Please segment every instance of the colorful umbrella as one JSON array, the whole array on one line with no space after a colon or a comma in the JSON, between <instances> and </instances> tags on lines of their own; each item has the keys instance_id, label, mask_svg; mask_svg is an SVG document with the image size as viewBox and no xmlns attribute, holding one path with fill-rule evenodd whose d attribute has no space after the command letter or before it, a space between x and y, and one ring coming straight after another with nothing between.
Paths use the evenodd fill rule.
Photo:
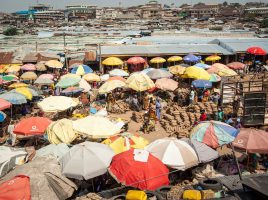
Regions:
<instances>
[{"instance_id":1,"label":"colorful umbrella","mask_svg":"<svg viewBox=\"0 0 268 200\"><path fill-rule=\"evenodd\" d=\"M4 112L0 111L0 122L3 122L5 120L6 116L6 114Z\"/></svg>"},{"instance_id":2,"label":"colorful umbrella","mask_svg":"<svg viewBox=\"0 0 268 200\"><path fill-rule=\"evenodd\" d=\"M149 152L160 160L166 165L172 168L181 170L185 170L194 166L198 165L198 157L195 151L187 142L180 140L176 138L164 138L156 140L155 141L149 144L146 148Z\"/></svg>"},{"instance_id":3,"label":"colorful umbrella","mask_svg":"<svg viewBox=\"0 0 268 200\"><path fill-rule=\"evenodd\" d=\"M81 76L79 75L74 74L70 73L66 74L60 77L60 79L69 78L81 79Z\"/></svg>"},{"instance_id":4,"label":"colorful umbrella","mask_svg":"<svg viewBox=\"0 0 268 200\"><path fill-rule=\"evenodd\" d=\"M186 69L187 68L180 65L176 65L168 68L171 73L175 75L180 75L184 74L184 73Z\"/></svg>"},{"instance_id":5,"label":"colorful umbrella","mask_svg":"<svg viewBox=\"0 0 268 200\"><path fill-rule=\"evenodd\" d=\"M24 95L14 92L7 92L9 93L5 93L0 95L0 99L3 99L10 102L12 104L18 105L21 104L27 103L27 101Z\"/></svg>"},{"instance_id":6,"label":"colorful umbrella","mask_svg":"<svg viewBox=\"0 0 268 200\"><path fill-rule=\"evenodd\" d=\"M79 83L81 80L80 76L79 78L75 77L77 78L71 77L64 77L66 78L61 78L57 84L56 83L56 87L65 88L72 86L74 86L78 84L79 84Z\"/></svg>"},{"instance_id":7,"label":"colorful umbrella","mask_svg":"<svg viewBox=\"0 0 268 200\"><path fill-rule=\"evenodd\" d=\"M54 79L54 75L52 74L41 74L38 78L44 79L45 78L52 80Z\"/></svg>"},{"instance_id":8,"label":"colorful umbrella","mask_svg":"<svg viewBox=\"0 0 268 200\"><path fill-rule=\"evenodd\" d=\"M205 80L209 80L210 78L210 74L209 76L208 72L201 68L192 66L191 67L187 67L183 75L181 76L184 78L200 79Z\"/></svg>"},{"instance_id":9,"label":"colorful umbrella","mask_svg":"<svg viewBox=\"0 0 268 200\"><path fill-rule=\"evenodd\" d=\"M0 73L4 73L8 68L10 66L6 65L0 65Z\"/></svg>"},{"instance_id":10,"label":"colorful umbrella","mask_svg":"<svg viewBox=\"0 0 268 200\"><path fill-rule=\"evenodd\" d=\"M93 71L89 66L85 65L79 65L78 67L74 67L71 71L71 73L79 75L85 75L83 74L93 73Z\"/></svg>"},{"instance_id":11,"label":"colorful umbrella","mask_svg":"<svg viewBox=\"0 0 268 200\"><path fill-rule=\"evenodd\" d=\"M54 83L54 81L50 79L46 78L37 78L34 83L34 84L45 85L50 85Z\"/></svg>"},{"instance_id":12,"label":"colorful umbrella","mask_svg":"<svg viewBox=\"0 0 268 200\"><path fill-rule=\"evenodd\" d=\"M12 131L16 134L23 135L43 135L47 128L51 123L52 122L50 119L43 117L31 117L21 120L17 125L16 123L14 130Z\"/></svg>"},{"instance_id":13,"label":"colorful umbrella","mask_svg":"<svg viewBox=\"0 0 268 200\"><path fill-rule=\"evenodd\" d=\"M163 79L158 79L155 83L156 87L160 89L165 90L173 91L177 89L178 87L178 82L175 81L171 79L165 78L161 78Z\"/></svg>"},{"instance_id":14,"label":"colorful umbrella","mask_svg":"<svg viewBox=\"0 0 268 200\"><path fill-rule=\"evenodd\" d=\"M150 63L155 64L160 64L166 62L166 60L164 58L160 57L154 57L156 58L152 58L150 61Z\"/></svg>"},{"instance_id":15,"label":"colorful umbrella","mask_svg":"<svg viewBox=\"0 0 268 200\"><path fill-rule=\"evenodd\" d=\"M210 55L212 56L208 56L205 60L205 61L209 61L213 62L217 61L221 59L221 57L216 55Z\"/></svg>"},{"instance_id":16,"label":"colorful umbrella","mask_svg":"<svg viewBox=\"0 0 268 200\"><path fill-rule=\"evenodd\" d=\"M71 95L82 92L83 90L84 92L84 89L79 87L69 87L61 91L61 93L67 95Z\"/></svg>"},{"instance_id":17,"label":"colorful umbrella","mask_svg":"<svg viewBox=\"0 0 268 200\"><path fill-rule=\"evenodd\" d=\"M146 60L141 57L132 57L127 60L127 64L134 65L142 64L146 63Z\"/></svg>"},{"instance_id":18,"label":"colorful umbrella","mask_svg":"<svg viewBox=\"0 0 268 200\"><path fill-rule=\"evenodd\" d=\"M204 63L198 63L193 66L201 68L205 69L209 69L211 66Z\"/></svg>"},{"instance_id":19,"label":"colorful umbrella","mask_svg":"<svg viewBox=\"0 0 268 200\"><path fill-rule=\"evenodd\" d=\"M200 61L201 59L201 58L196 56L192 54L189 54L184 57L183 58L184 61L186 62L195 63Z\"/></svg>"},{"instance_id":20,"label":"colorful umbrella","mask_svg":"<svg viewBox=\"0 0 268 200\"><path fill-rule=\"evenodd\" d=\"M268 139L267 135L268 133L266 131L253 128L242 128L239 133L235 140L234 139L233 145L238 148L246 150L249 153L253 153L268 154Z\"/></svg>"},{"instance_id":21,"label":"colorful umbrella","mask_svg":"<svg viewBox=\"0 0 268 200\"><path fill-rule=\"evenodd\" d=\"M247 52L254 55L266 55L267 54L265 50L260 47L251 47L247 49Z\"/></svg>"},{"instance_id":22,"label":"colorful umbrella","mask_svg":"<svg viewBox=\"0 0 268 200\"><path fill-rule=\"evenodd\" d=\"M65 143L62 143L58 144L50 144L41 148L36 151L35 158L40 157L44 157L51 156L55 157L59 160L67 153L68 153L70 149Z\"/></svg>"},{"instance_id":23,"label":"colorful umbrella","mask_svg":"<svg viewBox=\"0 0 268 200\"><path fill-rule=\"evenodd\" d=\"M100 78L101 81L107 81L110 77L110 75L108 74L103 74L105 75L101 75Z\"/></svg>"},{"instance_id":24,"label":"colorful umbrella","mask_svg":"<svg viewBox=\"0 0 268 200\"><path fill-rule=\"evenodd\" d=\"M106 58L102 63L104 65L110 66L114 66L123 65L124 63L122 60L116 57L108 57L110 58Z\"/></svg>"},{"instance_id":25,"label":"colorful umbrella","mask_svg":"<svg viewBox=\"0 0 268 200\"><path fill-rule=\"evenodd\" d=\"M169 78L173 76L170 72L160 69L155 69L150 71L146 74L152 79L158 79L165 78Z\"/></svg>"},{"instance_id":26,"label":"colorful umbrella","mask_svg":"<svg viewBox=\"0 0 268 200\"><path fill-rule=\"evenodd\" d=\"M209 81L212 82L217 82L221 81L221 77L216 74L210 74L210 78Z\"/></svg>"},{"instance_id":27,"label":"colorful umbrella","mask_svg":"<svg viewBox=\"0 0 268 200\"><path fill-rule=\"evenodd\" d=\"M201 122L191 130L191 138L203 143L213 148L217 148L225 144L228 144L234 141L239 131L233 127L225 123L216 121L203 121L205 122Z\"/></svg>"},{"instance_id":28,"label":"colorful umbrella","mask_svg":"<svg viewBox=\"0 0 268 200\"><path fill-rule=\"evenodd\" d=\"M79 88L82 88L83 90L83 92L89 92L91 89L91 87L87 81L83 79L81 79L81 81L79 83Z\"/></svg>"},{"instance_id":29,"label":"colorful umbrella","mask_svg":"<svg viewBox=\"0 0 268 200\"><path fill-rule=\"evenodd\" d=\"M83 65L83 63L75 63L70 66L69 67L70 69L75 68L81 65Z\"/></svg>"},{"instance_id":30,"label":"colorful umbrella","mask_svg":"<svg viewBox=\"0 0 268 200\"><path fill-rule=\"evenodd\" d=\"M238 62L233 62L226 65L231 69L237 70L244 69L245 65L244 63Z\"/></svg>"},{"instance_id":31,"label":"colorful umbrella","mask_svg":"<svg viewBox=\"0 0 268 200\"><path fill-rule=\"evenodd\" d=\"M24 80L33 80L37 79L37 77L36 73L32 72L26 72L22 74L20 78Z\"/></svg>"},{"instance_id":32,"label":"colorful umbrella","mask_svg":"<svg viewBox=\"0 0 268 200\"><path fill-rule=\"evenodd\" d=\"M126 79L120 76L113 76L115 77L111 77L106 81L118 80L124 82L126 82Z\"/></svg>"},{"instance_id":33,"label":"colorful umbrella","mask_svg":"<svg viewBox=\"0 0 268 200\"><path fill-rule=\"evenodd\" d=\"M212 88L212 82L205 80L196 80L192 82L192 85L196 88Z\"/></svg>"},{"instance_id":34,"label":"colorful umbrella","mask_svg":"<svg viewBox=\"0 0 268 200\"><path fill-rule=\"evenodd\" d=\"M103 141L102 143L110 146L116 154L123 153L121 152L127 151L132 148L141 149L143 149L147 144L148 146L149 142L138 134L124 133L123 134L115 136L113 136Z\"/></svg>"},{"instance_id":35,"label":"colorful umbrella","mask_svg":"<svg viewBox=\"0 0 268 200\"><path fill-rule=\"evenodd\" d=\"M14 73L19 71L21 67L19 66L13 65L9 67L5 72L6 73Z\"/></svg>"},{"instance_id":36,"label":"colorful umbrella","mask_svg":"<svg viewBox=\"0 0 268 200\"><path fill-rule=\"evenodd\" d=\"M151 71L155 69L156 68L145 68L145 69L141 71L141 73L145 73L146 74Z\"/></svg>"},{"instance_id":37,"label":"colorful umbrella","mask_svg":"<svg viewBox=\"0 0 268 200\"><path fill-rule=\"evenodd\" d=\"M18 80L18 77L14 75L10 74L8 75L2 76L1 79L6 82L14 81Z\"/></svg>"},{"instance_id":38,"label":"colorful umbrella","mask_svg":"<svg viewBox=\"0 0 268 200\"><path fill-rule=\"evenodd\" d=\"M134 73L127 79L126 83L128 87L134 90L139 92L148 90L156 86L155 85L153 82L146 74L142 73Z\"/></svg>"},{"instance_id":39,"label":"colorful umbrella","mask_svg":"<svg viewBox=\"0 0 268 200\"><path fill-rule=\"evenodd\" d=\"M46 71L47 69L46 65L45 67L45 62L40 62L36 64L36 70L39 71Z\"/></svg>"},{"instance_id":40,"label":"colorful umbrella","mask_svg":"<svg viewBox=\"0 0 268 200\"><path fill-rule=\"evenodd\" d=\"M108 93L117 88L121 88L126 86L125 82L123 82L119 80L112 80L110 81L105 82L101 87L100 87L98 92L100 93L98 94L103 94Z\"/></svg>"},{"instance_id":41,"label":"colorful umbrella","mask_svg":"<svg viewBox=\"0 0 268 200\"><path fill-rule=\"evenodd\" d=\"M110 71L109 74L111 76L118 76L125 77L130 75L125 71L121 69L114 69Z\"/></svg>"},{"instance_id":42,"label":"colorful umbrella","mask_svg":"<svg viewBox=\"0 0 268 200\"><path fill-rule=\"evenodd\" d=\"M28 87L28 85L24 83L14 83L10 85L7 87L12 88L17 88L24 87Z\"/></svg>"},{"instance_id":43,"label":"colorful umbrella","mask_svg":"<svg viewBox=\"0 0 268 200\"><path fill-rule=\"evenodd\" d=\"M182 57L178 56L172 56L168 58L167 61L170 62L174 62L181 61L184 59Z\"/></svg>"},{"instance_id":44,"label":"colorful umbrella","mask_svg":"<svg viewBox=\"0 0 268 200\"><path fill-rule=\"evenodd\" d=\"M108 170L109 172L116 180L124 185L138 188L142 190L154 190L160 187L165 185L169 185L169 181L168 176L169 171L167 167L157 158L145 150L131 149L121 153L114 156L111 164Z\"/></svg>"},{"instance_id":45,"label":"colorful umbrella","mask_svg":"<svg viewBox=\"0 0 268 200\"><path fill-rule=\"evenodd\" d=\"M4 99L1 99L0 97L0 111L10 108L12 105L10 102Z\"/></svg>"},{"instance_id":46,"label":"colorful umbrella","mask_svg":"<svg viewBox=\"0 0 268 200\"><path fill-rule=\"evenodd\" d=\"M74 101L72 98L63 96L51 96L42 100L41 102L37 103L37 106L44 112L57 112L64 111L72 107L74 107L78 105L78 102Z\"/></svg>"},{"instance_id":47,"label":"colorful umbrella","mask_svg":"<svg viewBox=\"0 0 268 200\"><path fill-rule=\"evenodd\" d=\"M44 64L47 66L51 68L61 69L63 66L64 65L60 62L56 60L52 60L48 61Z\"/></svg>"},{"instance_id":48,"label":"colorful umbrella","mask_svg":"<svg viewBox=\"0 0 268 200\"><path fill-rule=\"evenodd\" d=\"M230 69L222 69L224 70L220 70L218 73L219 76L236 76L237 74L234 70Z\"/></svg>"},{"instance_id":49,"label":"colorful umbrella","mask_svg":"<svg viewBox=\"0 0 268 200\"><path fill-rule=\"evenodd\" d=\"M101 81L100 76L97 76L99 75L92 73L90 73L85 75L84 74L83 79L84 79L89 82L97 82Z\"/></svg>"},{"instance_id":50,"label":"colorful umbrella","mask_svg":"<svg viewBox=\"0 0 268 200\"><path fill-rule=\"evenodd\" d=\"M29 88L25 87L19 87L21 88L17 88L10 91L11 92L19 93L20 94L24 95L26 99L31 100L32 100L33 96L33 95L30 90Z\"/></svg>"},{"instance_id":51,"label":"colorful umbrella","mask_svg":"<svg viewBox=\"0 0 268 200\"><path fill-rule=\"evenodd\" d=\"M35 71L36 70L36 66L33 64L26 64L20 67L22 68L19 69L26 71Z\"/></svg>"}]
</instances>

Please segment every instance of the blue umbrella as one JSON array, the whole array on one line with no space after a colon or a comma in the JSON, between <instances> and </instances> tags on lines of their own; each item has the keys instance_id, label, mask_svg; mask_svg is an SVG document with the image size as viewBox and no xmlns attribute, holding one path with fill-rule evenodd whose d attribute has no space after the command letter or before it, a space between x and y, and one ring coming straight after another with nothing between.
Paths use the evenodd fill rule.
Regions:
<instances>
[{"instance_id":1,"label":"blue umbrella","mask_svg":"<svg viewBox=\"0 0 268 200\"><path fill-rule=\"evenodd\" d=\"M198 63L194 65L194 66L205 69L208 69L212 66L202 63Z\"/></svg>"},{"instance_id":2,"label":"blue umbrella","mask_svg":"<svg viewBox=\"0 0 268 200\"><path fill-rule=\"evenodd\" d=\"M84 74L93 73L93 71L89 66L85 65L80 65L76 67L74 67L71 71L71 73L76 74L79 67L82 66L84 71Z\"/></svg>"},{"instance_id":3,"label":"blue umbrella","mask_svg":"<svg viewBox=\"0 0 268 200\"><path fill-rule=\"evenodd\" d=\"M3 94L2 95L1 93L0 98L4 99L8 101L12 104L22 104L27 103L27 101L24 95L21 94L16 92L8 92Z\"/></svg>"},{"instance_id":4,"label":"blue umbrella","mask_svg":"<svg viewBox=\"0 0 268 200\"><path fill-rule=\"evenodd\" d=\"M5 120L6 116L6 114L4 112L0 111L0 122L3 122Z\"/></svg>"},{"instance_id":5,"label":"blue umbrella","mask_svg":"<svg viewBox=\"0 0 268 200\"><path fill-rule=\"evenodd\" d=\"M196 80L192 82L192 85L196 88L212 88L212 83L210 81L204 80Z\"/></svg>"},{"instance_id":6,"label":"blue umbrella","mask_svg":"<svg viewBox=\"0 0 268 200\"><path fill-rule=\"evenodd\" d=\"M201 60L200 57L196 56L192 54L188 54L187 56L183 57L183 60L186 62L194 62L195 63L200 61Z\"/></svg>"}]
</instances>

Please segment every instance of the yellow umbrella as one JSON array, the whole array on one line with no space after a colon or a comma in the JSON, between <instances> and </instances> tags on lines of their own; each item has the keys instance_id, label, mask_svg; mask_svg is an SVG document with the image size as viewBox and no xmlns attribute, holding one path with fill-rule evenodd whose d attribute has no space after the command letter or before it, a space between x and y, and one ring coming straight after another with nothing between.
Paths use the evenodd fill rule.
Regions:
<instances>
[{"instance_id":1,"label":"yellow umbrella","mask_svg":"<svg viewBox=\"0 0 268 200\"><path fill-rule=\"evenodd\" d=\"M172 56L170 57L169 57L167 61L170 62L174 62L181 61L184 59L182 57L178 56Z\"/></svg>"},{"instance_id":2,"label":"yellow umbrella","mask_svg":"<svg viewBox=\"0 0 268 200\"><path fill-rule=\"evenodd\" d=\"M0 73L3 73L8 69L9 65L0 65Z\"/></svg>"},{"instance_id":3,"label":"yellow umbrella","mask_svg":"<svg viewBox=\"0 0 268 200\"><path fill-rule=\"evenodd\" d=\"M213 62L217 61L221 59L221 57L216 55L210 55L212 56L208 56L205 60L205 61L209 61Z\"/></svg>"},{"instance_id":4,"label":"yellow umbrella","mask_svg":"<svg viewBox=\"0 0 268 200\"><path fill-rule=\"evenodd\" d=\"M13 65L9 67L5 72L7 73L11 73L18 72L20 70L20 66L16 65Z\"/></svg>"},{"instance_id":5,"label":"yellow umbrella","mask_svg":"<svg viewBox=\"0 0 268 200\"><path fill-rule=\"evenodd\" d=\"M124 62L120 59L116 57L108 57L110 58L106 58L102 63L103 65L114 66L123 65Z\"/></svg>"},{"instance_id":6,"label":"yellow umbrella","mask_svg":"<svg viewBox=\"0 0 268 200\"><path fill-rule=\"evenodd\" d=\"M32 72L26 72L22 74L20 78L24 80L33 80L37 79L37 77L36 73Z\"/></svg>"},{"instance_id":7,"label":"yellow umbrella","mask_svg":"<svg viewBox=\"0 0 268 200\"><path fill-rule=\"evenodd\" d=\"M176 75L180 75L184 74L184 73L186 69L187 68L179 65L174 65L176 66L169 67L169 71L173 74Z\"/></svg>"},{"instance_id":8,"label":"yellow umbrella","mask_svg":"<svg viewBox=\"0 0 268 200\"><path fill-rule=\"evenodd\" d=\"M97 82L101 81L100 77L96 74L92 73L89 73L85 75L84 74L83 79L84 79L89 82Z\"/></svg>"},{"instance_id":9,"label":"yellow umbrella","mask_svg":"<svg viewBox=\"0 0 268 200\"><path fill-rule=\"evenodd\" d=\"M25 96L26 98L27 99L32 100L33 96L33 95L30 90L26 87L18 87L20 88L16 88L15 91Z\"/></svg>"},{"instance_id":10,"label":"yellow umbrella","mask_svg":"<svg viewBox=\"0 0 268 200\"><path fill-rule=\"evenodd\" d=\"M181 76L184 78L200 79L205 80L210 80L210 74L205 70L201 68L192 66L191 67L187 67L183 75Z\"/></svg>"},{"instance_id":11,"label":"yellow umbrella","mask_svg":"<svg viewBox=\"0 0 268 200\"><path fill-rule=\"evenodd\" d=\"M234 70L230 69L223 69L219 71L218 74L220 76L236 76L237 74Z\"/></svg>"},{"instance_id":12,"label":"yellow umbrella","mask_svg":"<svg viewBox=\"0 0 268 200\"><path fill-rule=\"evenodd\" d=\"M111 137L103 141L102 143L107 145L111 147L115 153L116 154L118 154L128 150L131 148L140 149L142 149L150 143L144 138L137 134L123 133L123 134L116 136Z\"/></svg>"},{"instance_id":13,"label":"yellow umbrella","mask_svg":"<svg viewBox=\"0 0 268 200\"><path fill-rule=\"evenodd\" d=\"M28 85L24 83L14 83L10 85L7 87L12 88L17 88L24 87L28 87Z\"/></svg>"},{"instance_id":14,"label":"yellow umbrella","mask_svg":"<svg viewBox=\"0 0 268 200\"><path fill-rule=\"evenodd\" d=\"M123 81L117 80L110 80L112 81L108 81L103 84L99 89L99 93L102 94L104 94L110 92L115 89L117 88L121 88L125 86L126 85Z\"/></svg>"},{"instance_id":15,"label":"yellow umbrella","mask_svg":"<svg viewBox=\"0 0 268 200\"><path fill-rule=\"evenodd\" d=\"M44 64L47 66L51 68L61 69L63 66L64 65L60 62L56 60L52 60L48 61Z\"/></svg>"},{"instance_id":16,"label":"yellow umbrella","mask_svg":"<svg viewBox=\"0 0 268 200\"><path fill-rule=\"evenodd\" d=\"M151 58L150 63L154 64L158 64L166 62L166 60L164 58L160 57L156 57L152 59Z\"/></svg>"},{"instance_id":17,"label":"yellow umbrella","mask_svg":"<svg viewBox=\"0 0 268 200\"><path fill-rule=\"evenodd\" d=\"M154 83L146 74L142 73L134 73L127 79L126 83L128 87L134 90L139 92L148 90L154 87L155 87L155 85Z\"/></svg>"}]
</instances>

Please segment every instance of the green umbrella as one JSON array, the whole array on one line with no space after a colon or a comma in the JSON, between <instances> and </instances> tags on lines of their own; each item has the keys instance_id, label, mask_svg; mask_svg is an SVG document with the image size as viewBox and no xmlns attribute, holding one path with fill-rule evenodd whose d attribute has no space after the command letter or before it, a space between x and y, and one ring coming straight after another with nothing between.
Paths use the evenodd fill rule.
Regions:
<instances>
[{"instance_id":1,"label":"green umbrella","mask_svg":"<svg viewBox=\"0 0 268 200\"><path fill-rule=\"evenodd\" d=\"M74 86L78 84L79 84L79 83L81 79L82 78L72 77L68 77L61 79L56 85L56 87L65 88L72 86Z\"/></svg>"},{"instance_id":2,"label":"green umbrella","mask_svg":"<svg viewBox=\"0 0 268 200\"><path fill-rule=\"evenodd\" d=\"M15 79L17 79L17 77L16 76L8 75L4 75L6 76L2 76L1 79L4 81L11 81Z\"/></svg>"}]
</instances>

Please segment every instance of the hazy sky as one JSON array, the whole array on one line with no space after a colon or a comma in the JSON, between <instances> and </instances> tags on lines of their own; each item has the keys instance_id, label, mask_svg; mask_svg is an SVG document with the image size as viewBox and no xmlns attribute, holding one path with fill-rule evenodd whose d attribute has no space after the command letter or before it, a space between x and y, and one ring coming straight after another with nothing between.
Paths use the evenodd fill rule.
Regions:
<instances>
[{"instance_id":1,"label":"hazy sky","mask_svg":"<svg viewBox=\"0 0 268 200\"><path fill-rule=\"evenodd\" d=\"M72 4L87 4L100 6L118 6L120 1L120 0L39 0L39 3L49 4L55 8L64 8L65 5ZM13 12L15 11L28 9L28 6L33 4L37 2L37 0L0 0L0 12ZM196 3L201 2L214 4L212 3L221 3L225 1L223 0L160 0L157 2L168 4L175 3L176 5L180 5L183 3ZM143 4L149 1L147 0L121 0L121 4L123 7L128 6L142 4ZM237 2L244 3L250 1L255 1L253 0L226 0L229 2ZM268 0L262 0L262 2L268 2Z\"/></svg>"}]
</instances>

